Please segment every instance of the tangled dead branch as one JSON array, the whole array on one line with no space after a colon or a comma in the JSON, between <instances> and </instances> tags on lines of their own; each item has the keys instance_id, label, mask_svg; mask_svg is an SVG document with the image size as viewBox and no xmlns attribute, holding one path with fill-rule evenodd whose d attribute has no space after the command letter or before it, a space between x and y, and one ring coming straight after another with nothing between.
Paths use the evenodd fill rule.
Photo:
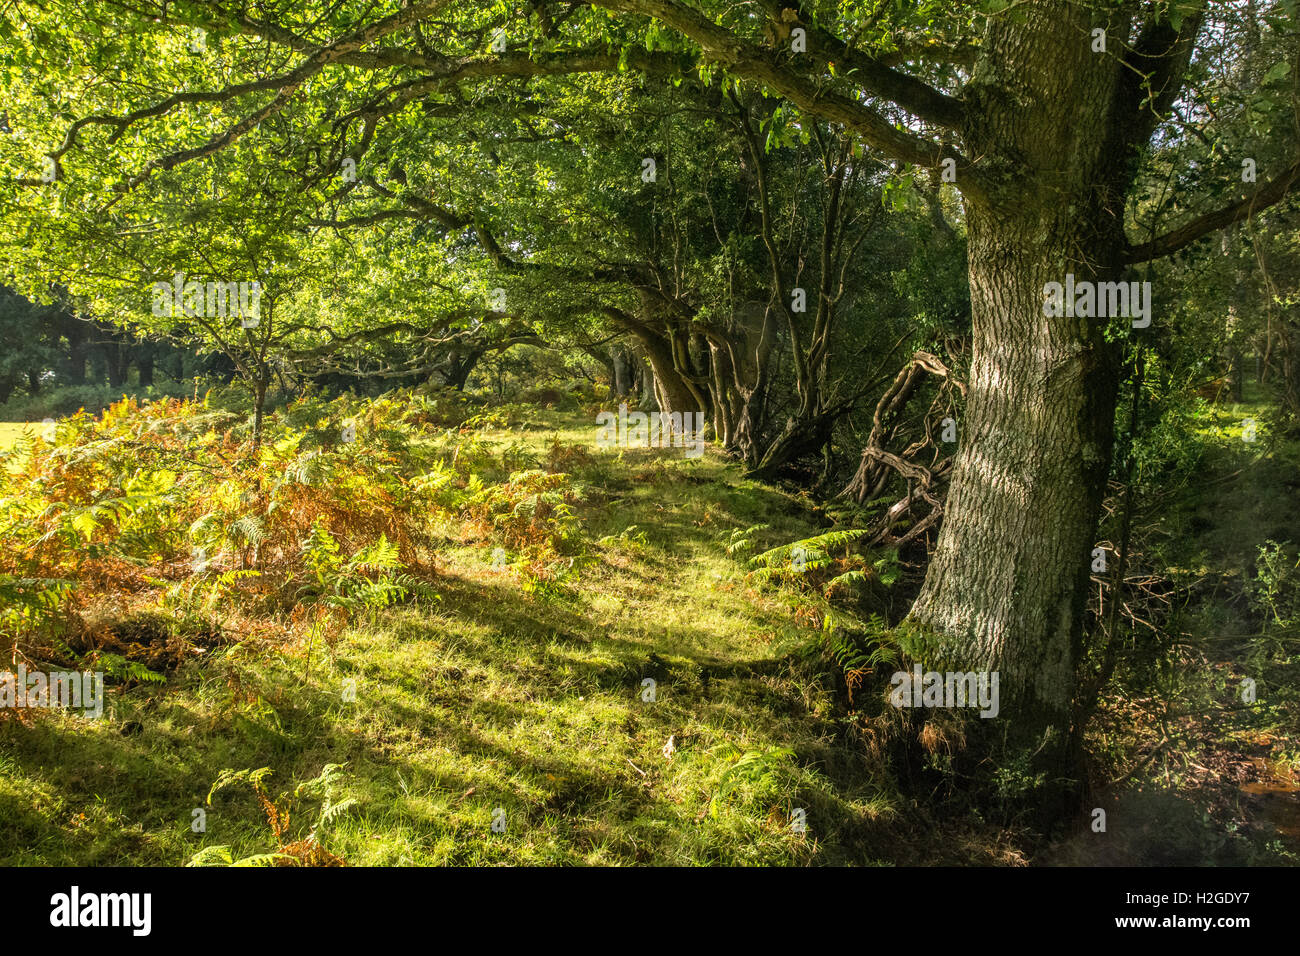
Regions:
<instances>
[{"instance_id":1,"label":"tangled dead branch","mask_svg":"<svg viewBox=\"0 0 1300 956\"><path fill-rule=\"evenodd\" d=\"M943 515L943 499L952 464L952 457L942 458L930 428L938 410L953 407L954 390L965 396L966 387L937 356L919 350L896 377L877 404L871 431L856 472L839 497L862 503L877 500L897 475L907 480L907 493L887 509L879 520L877 531L869 543L901 546L915 540L937 525ZM925 435L900 453L888 451L903 423L903 413L928 375L943 381L925 415ZM895 535L893 530L900 521L913 514L918 502L927 505L930 511L911 523L902 535ZM929 449L932 453L928 464L923 464L921 458Z\"/></svg>"}]
</instances>

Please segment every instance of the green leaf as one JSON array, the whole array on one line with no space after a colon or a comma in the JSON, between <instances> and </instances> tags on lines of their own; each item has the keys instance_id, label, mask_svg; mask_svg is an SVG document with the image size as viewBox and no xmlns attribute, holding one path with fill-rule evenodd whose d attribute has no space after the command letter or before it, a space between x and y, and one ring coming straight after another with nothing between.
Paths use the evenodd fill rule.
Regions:
<instances>
[{"instance_id":1,"label":"green leaf","mask_svg":"<svg viewBox=\"0 0 1300 956\"><path fill-rule=\"evenodd\" d=\"M86 509L77 514L72 520L71 524L74 530L83 536L88 543L91 540L98 527L98 523L92 509Z\"/></svg>"},{"instance_id":2,"label":"green leaf","mask_svg":"<svg viewBox=\"0 0 1300 956\"><path fill-rule=\"evenodd\" d=\"M1290 69L1290 64L1285 61L1283 61L1276 64L1266 73L1261 82L1263 84L1271 83L1286 77Z\"/></svg>"}]
</instances>

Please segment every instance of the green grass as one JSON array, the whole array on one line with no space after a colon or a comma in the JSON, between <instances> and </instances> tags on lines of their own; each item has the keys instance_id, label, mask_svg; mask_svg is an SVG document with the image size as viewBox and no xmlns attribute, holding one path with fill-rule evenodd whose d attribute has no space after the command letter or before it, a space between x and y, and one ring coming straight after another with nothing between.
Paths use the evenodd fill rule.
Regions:
<instances>
[{"instance_id":1,"label":"green grass","mask_svg":"<svg viewBox=\"0 0 1300 956\"><path fill-rule=\"evenodd\" d=\"M834 700L787 655L789 641L809 637L778 593L752 590L724 542L731 530L766 522L772 544L812 530L799 501L739 478L737 469L711 455L689 462L676 450L602 455L578 475L590 483L584 518L596 560L569 595L541 597L523 594L512 572L493 569L490 548L464 546L450 524L435 547L445 562L433 610L397 609L347 633L330 653L317 645L308 677L305 647L261 648L256 636L212 651L161 687L139 687L113 698L105 720L56 717L0 729L0 859L9 864L178 864L205 846L230 845L235 858L275 848L265 817L248 787L223 790L206 806L208 791L223 769L273 768L266 788L273 795L316 776L328 763L347 763L342 792L359 802L321 837L324 845L353 864L737 864L877 862L900 850L886 826L899 810L889 780L860 754L835 743ZM539 455L552 438L590 442L592 429L557 420L552 428L493 435L499 447ZM194 809L206 809L206 834L191 832ZM790 826L796 808L806 811L807 833ZM505 833L491 831L495 809L505 810ZM306 808L292 832L301 837L312 821ZM645 678L656 680L654 702L643 700ZM346 681L355 681L356 702L343 701Z\"/></svg>"},{"instance_id":2,"label":"green grass","mask_svg":"<svg viewBox=\"0 0 1300 956\"><path fill-rule=\"evenodd\" d=\"M677 450L611 453L572 466L586 494L578 509L588 564L568 586L526 589L513 568L494 567L491 547L452 519L431 523L427 545L439 556L438 602L374 613L328 646L322 641L274 644L255 628L207 649L165 682L113 693L104 720L44 714L29 727L0 721L0 864L176 865L208 847L227 847L234 860L277 849L266 815L248 784L208 792L224 771L272 769L265 789L273 798L344 763L334 799L357 801L316 832L325 848L355 865L1024 863L1023 832L984 816L946 814L907 776L901 782L821 665L796 652L819 639L806 597L746 579L745 557L726 553L733 532L762 524L750 554L821 531L804 500L742 478L738 467L712 453L689 461ZM1247 796L1233 785L1257 759L1280 766L1294 756L1294 708L1274 688L1300 658L1261 654L1241 591L1263 539L1300 540L1300 508L1278 490L1295 480L1300 457L1296 442L1241 442L1241 418L1263 413L1253 406L1205 413L1201 470L1164 499L1139 536L1153 561L1174 575L1220 574L1225 582L1178 610L1168 630L1196 652L1154 669L1159 699L1206 712L1124 788L1105 844L1088 829L1036 858L1046 863L1239 862L1289 859L1269 820L1281 804ZM1161 725L1129 702L1152 699L1146 639L1126 653L1091 755L1108 779L1138 765L1159 741ZM592 445L593 427L576 415L528 411L524 426L483 432L503 470L533 467L560 443ZM1218 709L1251 667L1276 706L1265 715L1222 717ZM319 800L301 800L285 838L302 839L315 824ZM206 811L206 832L191 829L196 810ZM804 811L806 833L790 826L796 810ZM643 699L645 679L654 680L655 700ZM1262 858L1241 837L1270 847ZM22 428L0 425L0 441ZM491 828L503 810L504 833Z\"/></svg>"}]
</instances>

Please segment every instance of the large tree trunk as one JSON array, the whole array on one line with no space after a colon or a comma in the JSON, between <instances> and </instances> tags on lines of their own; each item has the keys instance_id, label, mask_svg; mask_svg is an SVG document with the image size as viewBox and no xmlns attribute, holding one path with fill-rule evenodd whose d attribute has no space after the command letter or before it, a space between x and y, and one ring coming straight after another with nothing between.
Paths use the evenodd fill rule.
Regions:
<instances>
[{"instance_id":1,"label":"large tree trunk","mask_svg":"<svg viewBox=\"0 0 1300 956\"><path fill-rule=\"evenodd\" d=\"M1043 308L1047 282L1118 280L1124 241L1122 222L1134 150L1147 133L1135 119L1133 79L1115 56L1091 51L1089 10L1065 3L1043 2L1025 8L1026 25L998 21L989 28L981 61L968 91L977 119L964 134L971 153L1008 172L1000 185L967 204L973 347L965 416L942 530L912 617L937 638L938 657L963 670L995 670L1010 743L1056 782L1075 773L1072 711L1092 548L1110 462L1119 365L1117 351L1103 340L1107 318L1046 317ZM1116 25L1109 38L1116 54L1127 27Z\"/></svg>"},{"instance_id":2,"label":"large tree trunk","mask_svg":"<svg viewBox=\"0 0 1300 956\"><path fill-rule=\"evenodd\" d=\"M682 413L702 410L703 404L674 366L655 349L647 348L647 354L653 373L653 384L655 401L660 411L669 413L676 412Z\"/></svg>"},{"instance_id":3,"label":"large tree trunk","mask_svg":"<svg viewBox=\"0 0 1300 956\"><path fill-rule=\"evenodd\" d=\"M660 300L648 290L638 290L641 303L641 316L610 306L604 309L605 313L632 336L650 368L651 388L645 388L645 370L641 368L641 409L668 413L709 412L707 389L701 391L679 367L679 361L690 362L681 343L675 343L670 335L663 332L653 316L661 306ZM653 403L658 409L646 409L648 403Z\"/></svg>"},{"instance_id":4,"label":"large tree trunk","mask_svg":"<svg viewBox=\"0 0 1300 956\"><path fill-rule=\"evenodd\" d=\"M1005 220L992 229L988 214L970 209L971 271L974 337L965 421L961 423L958 454L941 533L913 616L943 636L947 656L963 669L998 671L1003 714L1035 733L1067 731L1076 675L1075 667L1095 530L1109 465L1116 386L1115 364L1096 321L1070 318L1048 319L1042 315L1043 286L1073 269L1077 277L1093 276L1081 263L1068 264L1074 228L1044 237L1044 222L1026 222L1012 231Z\"/></svg>"},{"instance_id":5,"label":"large tree trunk","mask_svg":"<svg viewBox=\"0 0 1300 956\"><path fill-rule=\"evenodd\" d=\"M447 366L441 373L444 379L443 384L456 390L463 391L469 377L484 354L484 350L476 349L469 349L465 351L453 350L448 357Z\"/></svg>"}]
</instances>

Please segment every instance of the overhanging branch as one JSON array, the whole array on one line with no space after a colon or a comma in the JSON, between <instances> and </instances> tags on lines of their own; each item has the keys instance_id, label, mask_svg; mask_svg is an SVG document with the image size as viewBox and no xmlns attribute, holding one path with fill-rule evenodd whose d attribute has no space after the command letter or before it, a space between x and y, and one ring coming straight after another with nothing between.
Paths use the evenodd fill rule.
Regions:
<instances>
[{"instance_id":1,"label":"overhanging branch","mask_svg":"<svg viewBox=\"0 0 1300 956\"><path fill-rule=\"evenodd\" d=\"M1124 260L1130 264L1142 263L1169 255L1214 232L1243 220L1279 202L1295 190L1300 181L1300 162L1297 162L1277 177L1262 186L1244 199L1196 218L1179 228L1141 245L1130 248Z\"/></svg>"}]
</instances>

